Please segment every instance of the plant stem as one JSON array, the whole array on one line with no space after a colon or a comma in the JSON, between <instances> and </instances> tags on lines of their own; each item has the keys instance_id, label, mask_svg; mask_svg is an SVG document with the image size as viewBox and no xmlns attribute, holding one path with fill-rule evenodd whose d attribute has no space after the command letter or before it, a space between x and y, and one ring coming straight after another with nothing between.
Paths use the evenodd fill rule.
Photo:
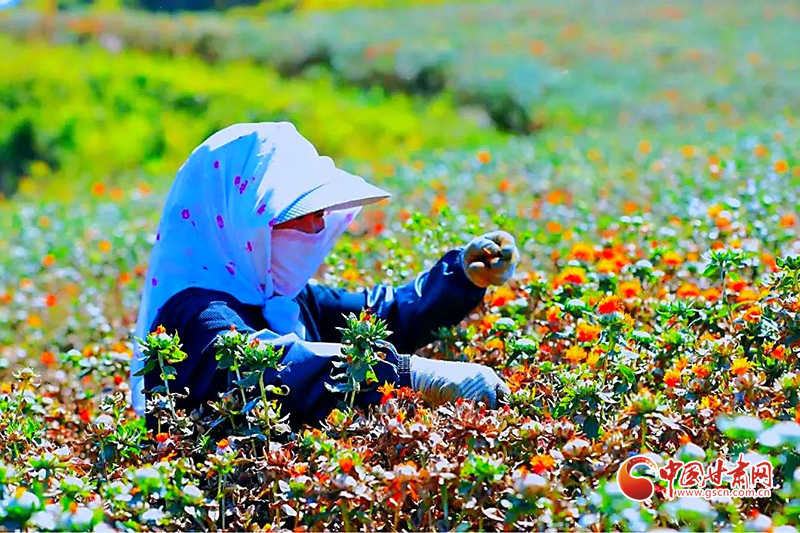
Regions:
<instances>
[{"instance_id":1,"label":"plant stem","mask_svg":"<svg viewBox=\"0 0 800 533\"><path fill-rule=\"evenodd\" d=\"M263 378L265 373L262 371L259 378L259 382L262 401L262 407L264 411L265 417L264 417L266 428L266 449L268 453L271 446L271 421L268 415L268 406L265 388Z\"/></svg>"},{"instance_id":2,"label":"plant stem","mask_svg":"<svg viewBox=\"0 0 800 533\"><path fill-rule=\"evenodd\" d=\"M220 510L221 522L222 526L221 527L223 531L225 528L225 501L224 494L222 490L224 474L220 474L218 482L218 492L217 497L220 502Z\"/></svg>"},{"instance_id":3,"label":"plant stem","mask_svg":"<svg viewBox=\"0 0 800 533\"><path fill-rule=\"evenodd\" d=\"M346 500L343 500L342 507L342 512L344 524L344 531L351 532L352 530L350 526L349 511L348 505Z\"/></svg>"},{"instance_id":4,"label":"plant stem","mask_svg":"<svg viewBox=\"0 0 800 533\"><path fill-rule=\"evenodd\" d=\"M168 400L168 404L173 418L173 423L177 423L177 416L174 409L173 400L169 388L167 376L165 375L163 370L165 365L163 360L163 356L160 352L158 355L159 364L161 369L162 376L164 376L164 383L167 396Z\"/></svg>"}]
</instances>

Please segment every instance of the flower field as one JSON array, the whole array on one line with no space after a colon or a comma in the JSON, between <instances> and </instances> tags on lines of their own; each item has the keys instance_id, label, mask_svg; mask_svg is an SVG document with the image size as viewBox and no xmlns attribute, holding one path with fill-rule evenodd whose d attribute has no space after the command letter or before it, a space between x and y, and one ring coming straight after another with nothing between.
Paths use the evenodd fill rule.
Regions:
<instances>
[{"instance_id":1,"label":"flower field","mask_svg":"<svg viewBox=\"0 0 800 533\"><path fill-rule=\"evenodd\" d=\"M795 531L800 519L800 414L798 410L800 335L800 169L796 95L788 90L796 60L789 46L775 45L797 7L776 2L774 18L738 15L744 34L700 36L680 46L720 57L707 71L671 79L677 93L662 93L675 63L654 61L638 80L616 78L613 102L596 93L591 114L580 109L580 91L548 96L541 132L515 138L486 127L458 106L460 89L445 84L441 95L427 97L358 90L325 70L289 80L240 58L209 65L194 57L166 57L135 47L113 54L93 45L45 45L37 39L1 41L19 53L1 59L0 175L23 174L18 195L0 204L0 517L2 528L40 530L565 530L680 530ZM510 284L492 288L470 318L421 351L425 356L484 363L499 371L513 392L509 406L494 411L468 403L434 407L408 390L382 385L383 403L367 413L339 405L321 427L287 428L274 401L257 404L238 428L215 423L241 408L237 391L206 418L167 416L158 431L149 431L128 407L128 368L134 341L130 336L160 212L172 173L195 144L223 123L250 120L249 112L262 119L289 118L320 147L394 193L391 201L365 209L328 258L319 282L353 289L379 282L403 283L473 235L499 227L515 235L523 258ZM711 463L718 456L772 462L775 474L771 498L668 499L664 482L643 504L624 497L616 482L617 469L627 457L641 452L661 467L672 457ZM560 49L553 41L542 54L567 54L575 60L575 89L590 93L594 55L584 46ZM18 169L9 124L28 123L39 151ZM622 30L615 38L620 70L637 41ZM495 32L519 15L514 6L486 23ZM94 86L57 67L66 64L97 80ZM711 24L709 13L697 19L686 14L685 29ZM706 99L714 87L731 96L713 105ZM775 54L756 54L750 34ZM257 70L263 77L263 89L245 83ZM368 16L346 10L319 17ZM471 3L458 12L468 19L477 8ZM442 46L465 47L456 34ZM152 152L153 131L161 136L159 152ZM168 335L147 342L174 343Z\"/></svg>"}]
</instances>

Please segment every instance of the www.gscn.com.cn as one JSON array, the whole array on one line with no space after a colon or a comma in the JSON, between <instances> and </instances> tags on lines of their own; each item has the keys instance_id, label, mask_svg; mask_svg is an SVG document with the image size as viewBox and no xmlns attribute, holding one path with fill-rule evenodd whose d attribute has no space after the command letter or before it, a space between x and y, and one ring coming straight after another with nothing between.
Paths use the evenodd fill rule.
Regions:
<instances>
[{"instance_id":1,"label":"www.gscn.com.cn","mask_svg":"<svg viewBox=\"0 0 800 533\"><path fill-rule=\"evenodd\" d=\"M705 499L726 498L766 498L770 497L772 493L772 489L766 488L753 489L753 488L732 489L726 488L693 488L689 489L674 489L674 498L691 497L699 497Z\"/></svg>"},{"instance_id":2,"label":"www.gscn.com.cn","mask_svg":"<svg viewBox=\"0 0 800 533\"><path fill-rule=\"evenodd\" d=\"M670 459L660 469L653 460L644 455L634 456L623 462L618 471L617 476L618 485L625 496L636 501L642 501L650 498L657 489L662 497L669 499L684 497L699 497L707 499L724 497L749 498L769 497L774 487L773 471L772 464L767 460L754 463L744 460L741 453L735 462L729 462L719 457L707 465L694 461L686 462ZM666 488L656 486L650 479L633 475L633 469L638 466L645 466L662 481L666 481ZM728 486L722 487L723 482Z\"/></svg>"}]
</instances>

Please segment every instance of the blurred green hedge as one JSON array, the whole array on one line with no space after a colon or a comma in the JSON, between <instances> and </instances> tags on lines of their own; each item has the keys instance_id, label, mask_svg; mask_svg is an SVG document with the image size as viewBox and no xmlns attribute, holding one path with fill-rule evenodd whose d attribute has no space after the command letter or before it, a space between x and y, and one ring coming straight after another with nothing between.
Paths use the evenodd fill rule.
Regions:
<instances>
[{"instance_id":1,"label":"blurred green hedge","mask_svg":"<svg viewBox=\"0 0 800 533\"><path fill-rule=\"evenodd\" d=\"M501 139L499 134L457 114L445 96L424 103L404 95L385 95L381 90L363 91L339 88L324 74L306 80L285 80L271 70L242 61L210 66L193 57L167 58L136 52L111 53L99 47L54 47L43 44L23 44L0 37L0 46L15 52L0 56L0 178L4 195L12 194L24 173L56 175L64 182L120 176L127 172L143 172L149 175L172 175L194 147L216 130L237 122L290 120L325 154L351 161L383 161L420 150L455 145L476 145Z\"/></svg>"}]
</instances>

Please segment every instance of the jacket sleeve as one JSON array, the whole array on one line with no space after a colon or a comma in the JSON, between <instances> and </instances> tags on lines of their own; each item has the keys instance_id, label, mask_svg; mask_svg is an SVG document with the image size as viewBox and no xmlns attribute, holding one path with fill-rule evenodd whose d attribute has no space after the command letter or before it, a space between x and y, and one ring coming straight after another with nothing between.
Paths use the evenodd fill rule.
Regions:
<instances>
[{"instance_id":1,"label":"jacket sleeve","mask_svg":"<svg viewBox=\"0 0 800 533\"><path fill-rule=\"evenodd\" d=\"M233 324L240 333L252 335L283 348L282 369L265 373L265 383L288 387L288 395L276 397L281 402L283 414L289 414L291 423L295 428L304 423L313 424L326 417L344 395L331 393L324 384L334 384L331 376L333 362L340 349L340 345L301 341L295 334L281 336L266 329L256 331L246 319L247 313L239 302L225 294L204 292L198 295L186 297L176 303L164 317L168 331L179 330L187 359L174 365L177 379L170 384L172 390L182 393L185 386L189 389L189 397L179 402L179 407L190 411L218 398L219 394L231 389L233 377L232 373L217 368L215 342L218 336L227 333ZM396 357L389 354L374 367L379 383L400 383ZM373 386L356 396L356 403L363 408L380 402L382 394ZM145 375L147 389L159 384L158 371ZM155 428L155 422L148 416L148 427Z\"/></svg>"},{"instance_id":2,"label":"jacket sleeve","mask_svg":"<svg viewBox=\"0 0 800 533\"><path fill-rule=\"evenodd\" d=\"M447 253L429 270L420 274L411 282L398 288L387 285L378 285L363 292L354 293L317 286L309 286L309 300L310 321L317 324L320 340L334 342L341 341L341 333L335 328L344 326L343 314L357 313L366 307L386 321L392 333L389 339L400 353L411 353L433 340L435 331L441 327L450 327L457 324L479 305L487 291L474 285L467 277L459 263L460 248Z\"/></svg>"}]
</instances>

